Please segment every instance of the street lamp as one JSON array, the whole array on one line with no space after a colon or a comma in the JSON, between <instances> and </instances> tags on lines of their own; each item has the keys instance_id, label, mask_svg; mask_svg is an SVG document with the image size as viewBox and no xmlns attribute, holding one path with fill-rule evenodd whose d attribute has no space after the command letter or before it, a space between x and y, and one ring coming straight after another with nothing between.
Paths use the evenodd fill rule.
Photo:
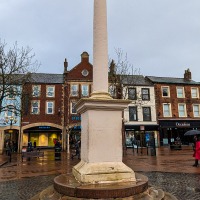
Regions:
<instances>
[{"instance_id":1,"label":"street lamp","mask_svg":"<svg viewBox=\"0 0 200 200\"><path fill-rule=\"evenodd\" d=\"M13 116L8 117L7 115L5 118L5 121L7 124L10 123L10 130L9 132L10 132L10 134L11 134L12 133L10 131L11 131L13 130L11 130L12 128L13 123L16 123L17 122L17 118ZM12 152L10 144L9 145L9 150L8 154L10 157L10 163L11 161L11 154ZM10 135L10 141L11 143L11 137L12 136Z\"/></svg>"}]
</instances>

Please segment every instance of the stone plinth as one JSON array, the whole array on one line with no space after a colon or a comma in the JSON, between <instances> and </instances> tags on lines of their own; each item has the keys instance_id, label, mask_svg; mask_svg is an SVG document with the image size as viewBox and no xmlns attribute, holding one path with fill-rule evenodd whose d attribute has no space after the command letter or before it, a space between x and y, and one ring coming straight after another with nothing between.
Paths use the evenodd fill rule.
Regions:
<instances>
[{"instance_id":1,"label":"stone plinth","mask_svg":"<svg viewBox=\"0 0 200 200\"><path fill-rule=\"evenodd\" d=\"M89 99L81 99L77 104L77 110L81 115L81 143L84 145L81 145L81 162L74 166L72 170L75 177L79 182L84 183L98 183L117 182L136 181L134 172L122 162L122 118L122 111L126 108L130 101L125 100L103 99L87 98Z\"/></svg>"}]
</instances>

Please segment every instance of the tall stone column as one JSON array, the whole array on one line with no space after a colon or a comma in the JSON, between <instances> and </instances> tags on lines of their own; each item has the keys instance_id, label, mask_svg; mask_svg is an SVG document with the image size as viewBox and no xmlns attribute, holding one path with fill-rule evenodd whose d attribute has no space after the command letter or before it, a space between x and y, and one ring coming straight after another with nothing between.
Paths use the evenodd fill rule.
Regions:
<instances>
[{"instance_id":1,"label":"tall stone column","mask_svg":"<svg viewBox=\"0 0 200 200\"><path fill-rule=\"evenodd\" d=\"M77 165L73 167L72 171L75 177L79 182L86 183L99 183L116 182L135 181L135 173L122 162L122 113L131 101L123 100L113 100L108 93L108 64L107 33L106 0L94 0L94 37L93 54L94 58L93 77L93 90L91 98L83 98L76 104L77 110L81 115L81 160Z\"/></svg>"}]
</instances>

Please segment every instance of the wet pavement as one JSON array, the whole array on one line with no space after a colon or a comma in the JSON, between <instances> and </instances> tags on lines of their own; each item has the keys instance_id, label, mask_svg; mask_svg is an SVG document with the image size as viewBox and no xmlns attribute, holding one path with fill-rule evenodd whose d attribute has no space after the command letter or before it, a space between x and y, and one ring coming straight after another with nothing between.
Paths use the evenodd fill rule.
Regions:
<instances>
[{"instance_id":1,"label":"wet pavement","mask_svg":"<svg viewBox=\"0 0 200 200\"><path fill-rule=\"evenodd\" d=\"M194 159L192 156L192 147L185 146L182 150L176 151L171 151L168 147L157 149L157 156L153 156L147 155L147 148L137 150L128 149L124 156L124 162L135 171L145 175L149 178L149 185L159 188L161 188L165 191L173 194L180 200L200 200L200 167L193 167ZM75 158L71 161L70 155L63 151L61 157L61 161L54 161L54 151L50 150L49 151L45 151L44 158L33 158L29 161L25 160L22 162L20 154L13 154L11 162L5 163L9 158L4 156L0 156L0 200L27 200L49 186L52 185L54 177L60 174L71 172L71 168L80 161ZM1 166L2 162L4 165Z\"/></svg>"}]
</instances>

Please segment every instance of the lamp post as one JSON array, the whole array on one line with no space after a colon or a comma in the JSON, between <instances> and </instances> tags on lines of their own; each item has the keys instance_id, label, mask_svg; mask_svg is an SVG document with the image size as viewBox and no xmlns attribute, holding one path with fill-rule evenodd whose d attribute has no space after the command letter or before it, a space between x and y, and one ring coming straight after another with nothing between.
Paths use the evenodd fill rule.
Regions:
<instances>
[{"instance_id":1,"label":"lamp post","mask_svg":"<svg viewBox=\"0 0 200 200\"><path fill-rule=\"evenodd\" d=\"M17 121L16 117L12 116L8 117L7 115L5 118L5 121L7 124L10 123L10 131L11 131L13 123L16 123ZM11 163L11 156L12 150L10 145L12 144L10 144L8 144L9 149L8 152L8 156L10 156L10 159L9 159ZM10 140L10 142L9 143L12 141ZM11 139L11 135L10 138Z\"/></svg>"}]
</instances>

